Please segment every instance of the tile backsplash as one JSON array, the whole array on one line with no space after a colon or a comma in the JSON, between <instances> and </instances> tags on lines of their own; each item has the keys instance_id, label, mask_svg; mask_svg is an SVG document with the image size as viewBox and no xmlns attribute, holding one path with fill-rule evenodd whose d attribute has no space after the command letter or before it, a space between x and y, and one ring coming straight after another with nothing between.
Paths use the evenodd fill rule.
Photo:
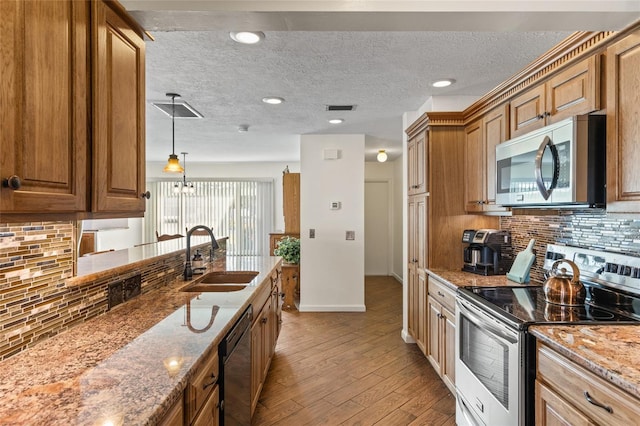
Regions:
<instances>
[{"instance_id":1,"label":"tile backsplash","mask_svg":"<svg viewBox=\"0 0 640 426\"><path fill-rule=\"evenodd\" d=\"M63 222L19 223L0 223L0 360L8 358L40 341L104 313L108 310L108 289L111 282L128 279L135 275L141 275L141 288L143 293L172 281L183 272L184 253L150 262L134 271L117 271L92 282L76 286L65 286L65 280L73 276L75 257L74 221ZM223 242L220 248L226 248Z\"/></svg>"},{"instance_id":2,"label":"tile backsplash","mask_svg":"<svg viewBox=\"0 0 640 426\"><path fill-rule=\"evenodd\" d=\"M617 215L608 215L604 210L598 209L588 209L590 210L562 211L555 215L542 215L538 216L516 215L509 217L501 217L500 221L501 229L511 230L514 253L517 253L525 248L531 238L535 238L536 262L532 268L531 273L532 279L540 281L544 280L542 267L547 243L556 243L597 250L613 251L640 257L640 219L627 218Z\"/></svg>"}]
</instances>

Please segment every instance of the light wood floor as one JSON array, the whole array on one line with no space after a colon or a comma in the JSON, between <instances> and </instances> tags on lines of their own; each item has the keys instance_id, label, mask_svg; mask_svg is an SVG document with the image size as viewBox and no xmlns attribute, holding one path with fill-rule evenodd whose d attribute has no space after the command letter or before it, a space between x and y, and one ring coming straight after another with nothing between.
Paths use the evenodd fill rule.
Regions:
<instances>
[{"instance_id":1,"label":"light wood floor","mask_svg":"<svg viewBox=\"0 0 640 426\"><path fill-rule=\"evenodd\" d=\"M283 312L283 326L272 364L253 419L254 425L455 425L455 400L416 345L404 343L400 335L402 324L402 285L390 277L366 277L366 313L311 313Z\"/></svg>"}]
</instances>

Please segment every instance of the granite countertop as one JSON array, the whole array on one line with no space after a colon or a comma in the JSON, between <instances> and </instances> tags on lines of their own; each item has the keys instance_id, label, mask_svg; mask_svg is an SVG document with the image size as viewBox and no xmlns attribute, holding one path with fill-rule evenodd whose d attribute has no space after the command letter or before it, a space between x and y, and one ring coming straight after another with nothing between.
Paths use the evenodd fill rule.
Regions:
<instances>
[{"instance_id":1,"label":"granite countertop","mask_svg":"<svg viewBox=\"0 0 640 426\"><path fill-rule=\"evenodd\" d=\"M227 293L191 293L180 290L189 283L179 280L144 294L116 307L106 314L46 340L0 364L0 425L31 425L36 424L59 425L77 424L81 425L124 424L155 424L179 397L201 359L217 348L217 344L249 305L257 289L264 285L270 285L269 274L280 261L279 257L230 256L213 262L209 270L251 270L260 272L245 290ZM177 368L166 367L167 360L177 360Z\"/></svg>"},{"instance_id":2,"label":"granite countertop","mask_svg":"<svg viewBox=\"0 0 640 426\"><path fill-rule=\"evenodd\" d=\"M640 399L640 325L622 325L534 325L529 327L529 331L539 340L573 361L614 384L636 397Z\"/></svg>"},{"instance_id":3,"label":"granite countertop","mask_svg":"<svg viewBox=\"0 0 640 426\"><path fill-rule=\"evenodd\" d=\"M502 286L519 286L536 285L536 283L532 282L528 284L520 284L516 282L508 280L505 275L501 275L485 276L459 270L454 271L448 270L428 269L427 273L452 285L454 288L466 286L491 287Z\"/></svg>"}]
</instances>

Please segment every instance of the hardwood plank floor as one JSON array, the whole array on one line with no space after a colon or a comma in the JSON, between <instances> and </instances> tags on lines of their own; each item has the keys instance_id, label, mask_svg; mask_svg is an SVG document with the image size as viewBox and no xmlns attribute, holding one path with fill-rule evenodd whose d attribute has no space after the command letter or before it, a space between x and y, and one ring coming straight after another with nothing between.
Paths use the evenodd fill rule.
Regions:
<instances>
[{"instance_id":1,"label":"hardwood plank floor","mask_svg":"<svg viewBox=\"0 0 640 426\"><path fill-rule=\"evenodd\" d=\"M272 364L251 424L261 426L276 425L455 425L455 400L416 345L404 343L400 336L402 325L402 285L390 277L365 277L365 299L367 313L315 313L283 312L283 325Z\"/></svg>"}]
</instances>

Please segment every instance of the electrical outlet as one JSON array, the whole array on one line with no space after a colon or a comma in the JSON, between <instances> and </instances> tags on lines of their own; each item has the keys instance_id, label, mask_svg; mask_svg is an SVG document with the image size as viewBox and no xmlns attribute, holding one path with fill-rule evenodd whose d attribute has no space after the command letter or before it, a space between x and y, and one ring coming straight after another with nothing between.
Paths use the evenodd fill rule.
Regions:
<instances>
[{"instance_id":1,"label":"electrical outlet","mask_svg":"<svg viewBox=\"0 0 640 426\"><path fill-rule=\"evenodd\" d=\"M311 239L315 238L315 229L309 229L309 238Z\"/></svg>"},{"instance_id":2,"label":"electrical outlet","mask_svg":"<svg viewBox=\"0 0 640 426\"><path fill-rule=\"evenodd\" d=\"M346 240L355 240L355 231L346 231Z\"/></svg>"}]
</instances>

